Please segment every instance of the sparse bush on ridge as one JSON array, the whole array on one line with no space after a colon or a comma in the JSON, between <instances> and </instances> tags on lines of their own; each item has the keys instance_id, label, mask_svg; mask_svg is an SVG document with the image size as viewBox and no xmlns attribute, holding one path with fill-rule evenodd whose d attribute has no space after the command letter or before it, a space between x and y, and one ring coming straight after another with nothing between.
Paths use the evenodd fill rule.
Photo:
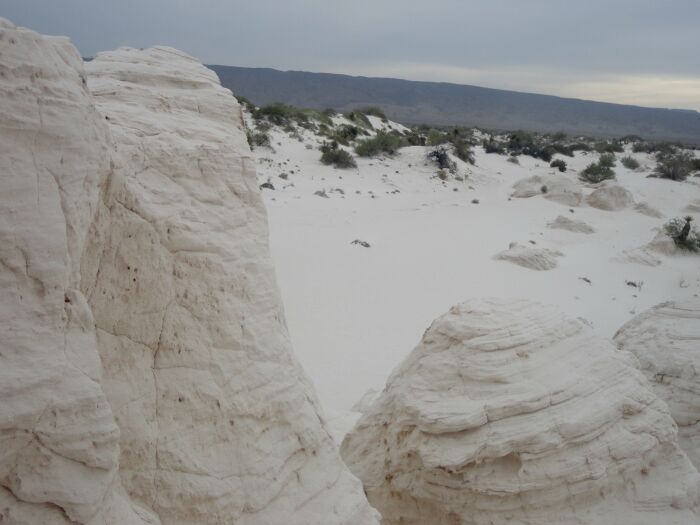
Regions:
<instances>
[{"instance_id":1,"label":"sparse bush on ridge","mask_svg":"<svg viewBox=\"0 0 700 525\"><path fill-rule=\"evenodd\" d=\"M624 152L624 148L623 148L622 144L617 141L610 141L608 142L599 142L595 144L594 148L597 152L602 154L605 153L620 153Z\"/></svg>"},{"instance_id":2,"label":"sparse bush on ridge","mask_svg":"<svg viewBox=\"0 0 700 525\"><path fill-rule=\"evenodd\" d=\"M457 138L452 140L453 149L455 156L464 162L474 165L475 163L475 157L473 152L470 146L467 142L460 138Z\"/></svg>"},{"instance_id":3,"label":"sparse bush on ridge","mask_svg":"<svg viewBox=\"0 0 700 525\"><path fill-rule=\"evenodd\" d=\"M616 156L612 153L604 153L599 156L598 164L601 166L610 168L614 167L616 162Z\"/></svg>"},{"instance_id":4,"label":"sparse bush on ridge","mask_svg":"<svg viewBox=\"0 0 700 525\"><path fill-rule=\"evenodd\" d=\"M456 173L456 165L454 161L450 158L447 149L443 146L438 146L438 147L429 152L427 156L429 159L435 161L438 165L440 169L446 169L452 173Z\"/></svg>"},{"instance_id":5,"label":"sparse bush on ridge","mask_svg":"<svg viewBox=\"0 0 700 525\"><path fill-rule=\"evenodd\" d=\"M484 149L487 154L495 153L496 154L505 154L506 150L502 144L492 139L484 139L482 145Z\"/></svg>"},{"instance_id":6,"label":"sparse bush on ridge","mask_svg":"<svg viewBox=\"0 0 700 525\"><path fill-rule=\"evenodd\" d=\"M384 112L379 107L373 106L364 107L356 108L352 111L358 112L364 115L368 115L377 117L381 119L382 121L387 122L388 120Z\"/></svg>"},{"instance_id":7,"label":"sparse bush on ridge","mask_svg":"<svg viewBox=\"0 0 700 525\"><path fill-rule=\"evenodd\" d=\"M373 129L373 127L370 122L366 115L361 112L357 111L351 111L345 115L347 119L355 124L364 128Z\"/></svg>"},{"instance_id":8,"label":"sparse bush on ridge","mask_svg":"<svg viewBox=\"0 0 700 525\"><path fill-rule=\"evenodd\" d=\"M558 169L561 172L566 172L567 168L567 166L566 162L561 159L555 159L550 163L550 167L554 167Z\"/></svg>"},{"instance_id":9,"label":"sparse bush on ridge","mask_svg":"<svg viewBox=\"0 0 700 525\"><path fill-rule=\"evenodd\" d=\"M700 235L692 224L692 217L688 216L684 218L674 218L664 225L664 232L673 239L675 244L681 249L696 253L700 251Z\"/></svg>"},{"instance_id":10,"label":"sparse bush on ridge","mask_svg":"<svg viewBox=\"0 0 700 525\"><path fill-rule=\"evenodd\" d=\"M580 151L590 152L593 148L588 144L584 142L575 142L577 143L570 144L568 147L571 152Z\"/></svg>"},{"instance_id":11,"label":"sparse bush on ridge","mask_svg":"<svg viewBox=\"0 0 700 525\"><path fill-rule=\"evenodd\" d=\"M668 179L676 181L684 181L690 175L694 168L695 160L692 154L686 151L680 151L674 154L661 156L657 165L654 170L654 174L656 177Z\"/></svg>"},{"instance_id":12,"label":"sparse bush on ridge","mask_svg":"<svg viewBox=\"0 0 700 525\"><path fill-rule=\"evenodd\" d=\"M345 169L357 167L355 160L350 153L340 148L337 142L333 141L332 143L324 142L320 149L322 153L320 161L324 164L331 165L337 168Z\"/></svg>"},{"instance_id":13,"label":"sparse bush on ridge","mask_svg":"<svg viewBox=\"0 0 700 525\"><path fill-rule=\"evenodd\" d=\"M402 138L398 135L394 133L379 132L373 137L359 141L355 149L358 156L369 157L382 153L393 155L403 144Z\"/></svg>"},{"instance_id":14,"label":"sparse bush on ridge","mask_svg":"<svg viewBox=\"0 0 700 525\"><path fill-rule=\"evenodd\" d=\"M611 153L605 153L600 156L598 162L589 164L579 175L579 177L582 181L590 183L596 183L615 178L615 173L612 168L615 164L615 156Z\"/></svg>"},{"instance_id":15,"label":"sparse bush on ridge","mask_svg":"<svg viewBox=\"0 0 700 525\"><path fill-rule=\"evenodd\" d=\"M255 106L250 100L243 96L237 96L235 97L241 106L248 109L248 110L252 112L255 110Z\"/></svg>"},{"instance_id":16,"label":"sparse bush on ridge","mask_svg":"<svg viewBox=\"0 0 700 525\"><path fill-rule=\"evenodd\" d=\"M621 164L626 168L632 170L634 170L640 167L640 163L637 160L630 156L625 156L620 159Z\"/></svg>"},{"instance_id":17,"label":"sparse bush on ridge","mask_svg":"<svg viewBox=\"0 0 700 525\"><path fill-rule=\"evenodd\" d=\"M247 131L246 135L248 143L252 151L257 147L271 147L271 143L269 135L263 131Z\"/></svg>"}]
</instances>

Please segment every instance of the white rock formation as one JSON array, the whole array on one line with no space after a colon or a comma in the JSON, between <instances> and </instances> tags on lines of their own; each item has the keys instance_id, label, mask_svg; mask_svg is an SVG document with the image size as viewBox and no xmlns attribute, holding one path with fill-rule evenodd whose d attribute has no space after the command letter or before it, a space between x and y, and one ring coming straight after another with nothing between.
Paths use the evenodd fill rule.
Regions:
<instances>
[{"instance_id":1,"label":"white rock formation","mask_svg":"<svg viewBox=\"0 0 700 525\"><path fill-rule=\"evenodd\" d=\"M584 201L583 193L578 185L572 180L563 175L537 175L522 179L516 182L513 187L512 197L521 198L527 198L539 195L564 205L576 207L582 205Z\"/></svg>"},{"instance_id":2,"label":"white rock formation","mask_svg":"<svg viewBox=\"0 0 700 525\"><path fill-rule=\"evenodd\" d=\"M661 265L662 261L659 257L648 248L644 246L641 247L624 250L612 259L616 262L633 263L653 267Z\"/></svg>"},{"instance_id":3,"label":"white rock formation","mask_svg":"<svg viewBox=\"0 0 700 525\"><path fill-rule=\"evenodd\" d=\"M611 342L598 338L591 329L551 308L527 301L481 300L458 305L432 323L418 346L392 374L382 395L361 418L342 444L341 453L353 472L361 478L371 503L382 512L384 525L505 525L568 525L575 524L618 525L699 524L700 476L678 445L676 427L665 404L655 396L631 354L618 351Z\"/></svg>"},{"instance_id":4,"label":"white rock formation","mask_svg":"<svg viewBox=\"0 0 700 525\"><path fill-rule=\"evenodd\" d=\"M103 54L90 63L87 79L79 55L66 39L47 38L4 21L0 22L0 113L0 158L3 165L3 190L0 196L0 277L2 282L0 364L0 522L23 524L53 523L126 524L376 524L376 513L368 505L359 482L347 471L321 419L313 390L292 354L267 246L267 226L237 102L210 71L185 54L165 47L141 51L129 49Z\"/></svg>"},{"instance_id":5,"label":"white rock formation","mask_svg":"<svg viewBox=\"0 0 700 525\"><path fill-rule=\"evenodd\" d=\"M700 199L696 199L687 205L684 209L684 211L692 213L700 213Z\"/></svg>"},{"instance_id":6,"label":"white rock formation","mask_svg":"<svg viewBox=\"0 0 700 525\"><path fill-rule=\"evenodd\" d=\"M609 184L600 187L595 190L588 196L586 200L589 205L595 208L608 211L616 211L628 208L634 205L634 200L632 195L628 190L621 186L613 184Z\"/></svg>"},{"instance_id":7,"label":"white rock formation","mask_svg":"<svg viewBox=\"0 0 700 525\"><path fill-rule=\"evenodd\" d=\"M577 220L573 220L560 214L555 220L551 221L547 224L548 227L554 229L560 229L578 233L590 234L595 233L596 230L585 222Z\"/></svg>"},{"instance_id":8,"label":"white rock formation","mask_svg":"<svg viewBox=\"0 0 700 525\"><path fill-rule=\"evenodd\" d=\"M665 216L661 212L646 202L640 202L634 205L634 210L641 214L646 215L653 218L662 218Z\"/></svg>"},{"instance_id":9,"label":"white rock formation","mask_svg":"<svg viewBox=\"0 0 700 525\"><path fill-rule=\"evenodd\" d=\"M679 428L679 443L696 467L700 467L700 300L696 299L683 302L669 302L658 305L642 313L625 324L616 334L614 340L620 349L629 351L637 356L642 370L649 380L656 394L668 404L672 415Z\"/></svg>"},{"instance_id":10,"label":"white rock formation","mask_svg":"<svg viewBox=\"0 0 700 525\"><path fill-rule=\"evenodd\" d=\"M529 269L541 271L553 269L557 267L557 257L563 256L562 252L545 248L539 248L524 246L517 243L512 243L509 249L500 252L493 257L496 260L501 260L510 262Z\"/></svg>"}]
</instances>

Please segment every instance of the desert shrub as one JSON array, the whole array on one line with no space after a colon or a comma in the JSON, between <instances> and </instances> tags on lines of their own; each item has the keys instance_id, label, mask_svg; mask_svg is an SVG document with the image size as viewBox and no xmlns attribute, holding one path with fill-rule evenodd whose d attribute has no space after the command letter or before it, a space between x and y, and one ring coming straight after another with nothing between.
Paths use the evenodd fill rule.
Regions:
<instances>
[{"instance_id":1,"label":"desert shrub","mask_svg":"<svg viewBox=\"0 0 700 525\"><path fill-rule=\"evenodd\" d=\"M669 143L661 143L659 144L655 144L651 146L652 150L651 152L655 152L655 156L657 161L662 161L665 159L674 155L679 151L676 145Z\"/></svg>"},{"instance_id":2,"label":"desert shrub","mask_svg":"<svg viewBox=\"0 0 700 525\"><path fill-rule=\"evenodd\" d=\"M383 132L378 132L374 137L366 139L360 141L355 148L355 151L359 156L368 157L376 155L380 153L393 154L404 144L401 137L396 134Z\"/></svg>"},{"instance_id":3,"label":"desert shrub","mask_svg":"<svg viewBox=\"0 0 700 525\"><path fill-rule=\"evenodd\" d=\"M691 161L691 170L694 171L700 171L700 158L693 158Z\"/></svg>"},{"instance_id":4,"label":"desert shrub","mask_svg":"<svg viewBox=\"0 0 700 525\"><path fill-rule=\"evenodd\" d=\"M428 153L427 157L431 160L435 161L438 165L440 169L447 169L452 173L456 173L456 165L454 161L450 158L447 149L443 146L439 146Z\"/></svg>"},{"instance_id":5,"label":"desert shrub","mask_svg":"<svg viewBox=\"0 0 700 525\"><path fill-rule=\"evenodd\" d=\"M460 138L453 138L452 142L454 155L461 160L470 164L475 165L475 157L473 152L470 146L464 139Z\"/></svg>"},{"instance_id":6,"label":"desert shrub","mask_svg":"<svg viewBox=\"0 0 700 525\"><path fill-rule=\"evenodd\" d=\"M241 106L247 109L252 112L255 110L255 106L250 100L243 96L237 96L235 97Z\"/></svg>"},{"instance_id":7,"label":"desert shrub","mask_svg":"<svg viewBox=\"0 0 700 525\"><path fill-rule=\"evenodd\" d=\"M594 149L599 153L621 153L625 151L621 143L617 141L607 141L605 142L599 142L595 144Z\"/></svg>"},{"instance_id":8,"label":"desert shrub","mask_svg":"<svg viewBox=\"0 0 700 525\"><path fill-rule=\"evenodd\" d=\"M615 171L609 166L603 165L599 162L589 164L579 175L579 177L582 181L592 183L598 183L606 180L615 178Z\"/></svg>"},{"instance_id":9,"label":"desert shrub","mask_svg":"<svg viewBox=\"0 0 700 525\"><path fill-rule=\"evenodd\" d=\"M487 154L495 153L496 154L505 154L506 150L502 144L492 139L484 139L482 145L484 149Z\"/></svg>"},{"instance_id":10,"label":"desert shrub","mask_svg":"<svg viewBox=\"0 0 700 525\"><path fill-rule=\"evenodd\" d=\"M574 157L574 150L571 149L571 147L566 145L556 143L548 146L549 149L554 153L558 153L565 156Z\"/></svg>"},{"instance_id":11,"label":"desert shrub","mask_svg":"<svg viewBox=\"0 0 700 525\"><path fill-rule=\"evenodd\" d=\"M426 137L418 131L414 130L410 130L404 134L404 139L408 145L413 146L425 146L427 141Z\"/></svg>"},{"instance_id":12,"label":"desert shrub","mask_svg":"<svg viewBox=\"0 0 700 525\"><path fill-rule=\"evenodd\" d=\"M513 164L520 165L519 160L517 156L511 156L507 158L507 161Z\"/></svg>"},{"instance_id":13,"label":"desert shrub","mask_svg":"<svg viewBox=\"0 0 700 525\"><path fill-rule=\"evenodd\" d=\"M446 132L437 129L431 128L427 132L426 136L428 145L435 146L448 143L450 138Z\"/></svg>"},{"instance_id":14,"label":"desert shrub","mask_svg":"<svg viewBox=\"0 0 700 525\"><path fill-rule=\"evenodd\" d=\"M587 152L592 151L592 147L588 144L584 142L577 142L569 145L568 148L569 148L571 152L580 151L585 151Z\"/></svg>"},{"instance_id":15,"label":"desert shrub","mask_svg":"<svg viewBox=\"0 0 700 525\"><path fill-rule=\"evenodd\" d=\"M680 151L674 154L661 157L657 165L654 170L654 174L656 177L678 181L684 181L693 170L694 158L688 151Z\"/></svg>"},{"instance_id":16,"label":"desert shrub","mask_svg":"<svg viewBox=\"0 0 700 525\"><path fill-rule=\"evenodd\" d=\"M358 126L365 128L371 129L373 128L370 121L364 113L357 111L351 111L350 113L346 114L346 118Z\"/></svg>"},{"instance_id":17,"label":"desert shrub","mask_svg":"<svg viewBox=\"0 0 700 525\"><path fill-rule=\"evenodd\" d=\"M610 168L614 167L616 162L616 156L612 153L604 153L599 156L598 164L601 166Z\"/></svg>"},{"instance_id":18,"label":"desert shrub","mask_svg":"<svg viewBox=\"0 0 700 525\"><path fill-rule=\"evenodd\" d=\"M692 224L692 217L689 216L684 218L674 218L664 225L664 232L675 241L676 246L687 251L696 252L700 251L700 235Z\"/></svg>"},{"instance_id":19,"label":"desert shrub","mask_svg":"<svg viewBox=\"0 0 700 525\"><path fill-rule=\"evenodd\" d=\"M636 153L650 153L651 151L651 145L645 142L635 142L632 146L632 151Z\"/></svg>"},{"instance_id":20,"label":"desert shrub","mask_svg":"<svg viewBox=\"0 0 700 525\"><path fill-rule=\"evenodd\" d=\"M333 131L330 136L332 140L334 140L340 144L344 145L348 145L352 141L356 140L358 136L363 135L366 133L364 130L354 125L343 124Z\"/></svg>"},{"instance_id":21,"label":"desert shrub","mask_svg":"<svg viewBox=\"0 0 700 525\"><path fill-rule=\"evenodd\" d=\"M260 120L264 119L273 124L281 126L290 125L292 121L303 122L308 121L308 117L303 111L291 106L281 103L273 103L254 110L253 116L256 120Z\"/></svg>"},{"instance_id":22,"label":"desert shrub","mask_svg":"<svg viewBox=\"0 0 700 525\"><path fill-rule=\"evenodd\" d=\"M637 160L630 156L625 156L620 159L621 164L626 168L632 170L636 169L640 167L640 163Z\"/></svg>"},{"instance_id":23,"label":"desert shrub","mask_svg":"<svg viewBox=\"0 0 700 525\"><path fill-rule=\"evenodd\" d=\"M247 131L246 135L248 143L252 151L257 147L271 147L271 143L269 135L263 131Z\"/></svg>"},{"instance_id":24,"label":"desert shrub","mask_svg":"<svg viewBox=\"0 0 700 525\"><path fill-rule=\"evenodd\" d=\"M324 164L331 165L337 168L345 169L358 167L351 154L340 148L337 142L333 141L332 143L324 142L320 148L322 153L320 161Z\"/></svg>"},{"instance_id":25,"label":"desert shrub","mask_svg":"<svg viewBox=\"0 0 700 525\"><path fill-rule=\"evenodd\" d=\"M386 122L388 120L384 112L378 107L372 106L357 108L353 110L360 113L364 115L369 115L377 117Z\"/></svg>"},{"instance_id":26,"label":"desert shrub","mask_svg":"<svg viewBox=\"0 0 700 525\"><path fill-rule=\"evenodd\" d=\"M567 166L566 162L561 159L555 159L550 163L550 167L554 167L558 169L561 172L566 172L567 168Z\"/></svg>"}]
</instances>

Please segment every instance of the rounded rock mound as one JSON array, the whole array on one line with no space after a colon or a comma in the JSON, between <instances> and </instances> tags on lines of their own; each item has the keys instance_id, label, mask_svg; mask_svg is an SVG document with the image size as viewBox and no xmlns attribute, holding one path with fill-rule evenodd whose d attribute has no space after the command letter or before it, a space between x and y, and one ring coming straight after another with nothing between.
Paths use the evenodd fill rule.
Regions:
<instances>
[{"instance_id":1,"label":"rounded rock mound","mask_svg":"<svg viewBox=\"0 0 700 525\"><path fill-rule=\"evenodd\" d=\"M696 467L700 468L700 300L696 299L683 302L669 302L660 304L638 315L621 327L613 338L619 348L632 352L639 360L641 368L649 380L656 394L668 404L671 414L679 428L679 443Z\"/></svg>"},{"instance_id":2,"label":"rounded rock mound","mask_svg":"<svg viewBox=\"0 0 700 525\"><path fill-rule=\"evenodd\" d=\"M617 185L606 185L594 190L587 198L587 203L592 207L608 211L616 211L628 208L634 205L634 200L632 195L628 190L621 186Z\"/></svg>"},{"instance_id":3,"label":"rounded rock mound","mask_svg":"<svg viewBox=\"0 0 700 525\"><path fill-rule=\"evenodd\" d=\"M678 445L676 427L665 404L654 394L631 353L618 351L611 342L600 338L580 322L566 318L556 309L528 301L479 300L459 304L432 323L419 345L389 378L386 388L344 440L341 453L353 472L363 481L370 502L383 514L383 525L441 525L558 524L635 525L699 523L698 504L699 474Z\"/></svg>"}]
</instances>

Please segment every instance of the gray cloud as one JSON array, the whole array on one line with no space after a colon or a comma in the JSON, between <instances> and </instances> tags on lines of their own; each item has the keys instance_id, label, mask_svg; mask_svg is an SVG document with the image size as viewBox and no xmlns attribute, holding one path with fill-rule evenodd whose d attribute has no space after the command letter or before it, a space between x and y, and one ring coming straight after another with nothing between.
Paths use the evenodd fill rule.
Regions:
<instances>
[{"instance_id":1,"label":"gray cloud","mask_svg":"<svg viewBox=\"0 0 700 525\"><path fill-rule=\"evenodd\" d=\"M700 92L693 94L700 81L700 32L696 26L700 18L700 3L696 0L588 0L579 3L560 0L435 0L421 3L408 0L254 0L0 0L0 15L44 33L68 35L85 56L126 44L139 48L161 43L178 47L209 63L392 76L408 78L467 82L496 87L651 105L700 108Z\"/></svg>"}]
</instances>

